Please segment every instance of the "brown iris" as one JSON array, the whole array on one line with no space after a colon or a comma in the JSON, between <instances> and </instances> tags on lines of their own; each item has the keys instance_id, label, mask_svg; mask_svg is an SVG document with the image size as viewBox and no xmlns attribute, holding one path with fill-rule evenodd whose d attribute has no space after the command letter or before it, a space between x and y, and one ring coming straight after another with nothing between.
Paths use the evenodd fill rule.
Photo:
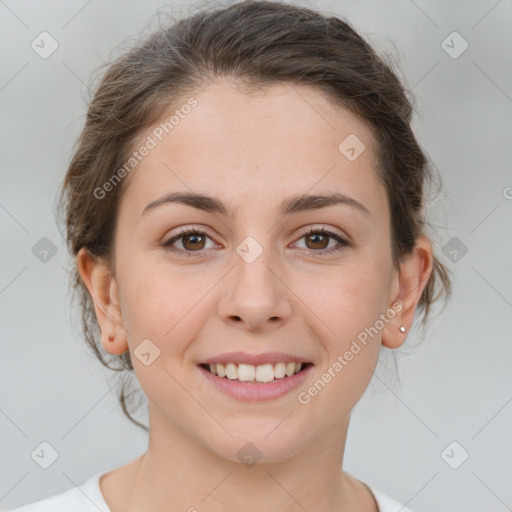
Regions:
<instances>
[{"instance_id":1,"label":"brown iris","mask_svg":"<svg viewBox=\"0 0 512 512\"><path fill-rule=\"evenodd\" d=\"M197 250L201 250L204 248L205 240L205 236L201 234L187 234L182 237L182 242L185 249L192 250L196 249ZM191 242L190 245L187 245L187 242Z\"/></svg>"},{"instance_id":2,"label":"brown iris","mask_svg":"<svg viewBox=\"0 0 512 512\"><path fill-rule=\"evenodd\" d=\"M321 244L321 246L315 245L314 247L310 247L308 246L308 248L313 249L324 249L326 248L328 244L328 240L329 236L319 233L312 233L314 234L307 235L306 238L306 246L310 240L314 239L313 242L316 243L321 239L319 243Z\"/></svg>"}]
</instances>

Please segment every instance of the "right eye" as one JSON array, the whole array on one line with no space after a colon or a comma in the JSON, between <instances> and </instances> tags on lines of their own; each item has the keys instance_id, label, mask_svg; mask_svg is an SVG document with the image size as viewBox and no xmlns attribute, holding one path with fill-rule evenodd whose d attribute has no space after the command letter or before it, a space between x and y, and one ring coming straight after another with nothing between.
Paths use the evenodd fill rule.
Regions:
<instances>
[{"instance_id":1,"label":"right eye","mask_svg":"<svg viewBox=\"0 0 512 512\"><path fill-rule=\"evenodd\" d=\"M172 251L173 252L180 253L187 256L193 256L196 252L201 256L205 249L204 246L207 238L211 240L211 238L202 231L194 228L187 228L180 230L180 232L163 243L162 246ZM183 249L180 249L173 247L174 243L178 241L181 242Z\"/></svg>"}]
</instances>

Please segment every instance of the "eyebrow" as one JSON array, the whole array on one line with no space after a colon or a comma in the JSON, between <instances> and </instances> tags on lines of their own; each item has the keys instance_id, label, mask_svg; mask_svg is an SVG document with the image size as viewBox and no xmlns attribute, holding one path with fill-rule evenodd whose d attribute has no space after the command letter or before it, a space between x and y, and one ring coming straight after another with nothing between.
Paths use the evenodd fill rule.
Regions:
<instances>
[{"instance_id":1,"label":"eyebrow","mask_svg":"<svg viewBox=\"0 0 512 512\"><path fill-rule=\"evenodd\" d=\"M279 212L282 216L305 211L314 210L336 205L342 204L350 206L354 208L368 216L372 216L370 212L365 206L355 199L340 193L330 193L332 194L312 195L297 195L283 201L280 206ZM190 192L174 192L165 195L148 204L144 209L141 216L154 209L162 205L172 203L178 203L208 212L221 214L235 219L239 209L234 210L223 203L220 199L203 194Z\"/></svg>"}]
</instances>

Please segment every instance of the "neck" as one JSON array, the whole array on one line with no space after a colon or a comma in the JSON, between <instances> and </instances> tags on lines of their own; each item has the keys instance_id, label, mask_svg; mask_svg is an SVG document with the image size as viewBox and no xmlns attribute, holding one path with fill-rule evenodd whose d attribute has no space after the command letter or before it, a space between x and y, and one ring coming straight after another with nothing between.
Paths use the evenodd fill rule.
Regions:
<instances>
[{"instance_id":1,"label":"neck","mask_svg":"<svg viewBox=\"0 0 512 512\"><path fill-rule=\"evenodd\" d=\"M297 452L281 460L266 460L264 452L261 459L251 466L221 457L189 434L169 425L156 411L150 407L150 436L148 451L132 463L130 473L125 475L126 482L123 505L120 509L133 512L151 509L155 512L174 510L197 512L206 509L213 512L226 512L239 508L248 512L277 512L330 511L343 512L363 510L376 511L376 505L368 490L359 482L341 470L349 416L342 427L308 446L298 447Z\"/></svg>"}]
</instances>

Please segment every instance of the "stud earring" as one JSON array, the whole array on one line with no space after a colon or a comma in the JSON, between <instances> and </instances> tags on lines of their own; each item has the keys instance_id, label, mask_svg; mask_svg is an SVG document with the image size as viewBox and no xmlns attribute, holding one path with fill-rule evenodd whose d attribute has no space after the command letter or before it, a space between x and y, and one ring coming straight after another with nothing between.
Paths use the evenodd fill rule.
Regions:
<instances>
[{"instance_id":1,"label":"stud earring","mask_svg":"<svg viewBox=\"0 0 512 512\"><path fill-rule=\"evenodd\" d=\"M403 333L407 330L406 329L404 326L400 326L399 330L401 330L399 331Z\"/></svg>"}]
</instances>

